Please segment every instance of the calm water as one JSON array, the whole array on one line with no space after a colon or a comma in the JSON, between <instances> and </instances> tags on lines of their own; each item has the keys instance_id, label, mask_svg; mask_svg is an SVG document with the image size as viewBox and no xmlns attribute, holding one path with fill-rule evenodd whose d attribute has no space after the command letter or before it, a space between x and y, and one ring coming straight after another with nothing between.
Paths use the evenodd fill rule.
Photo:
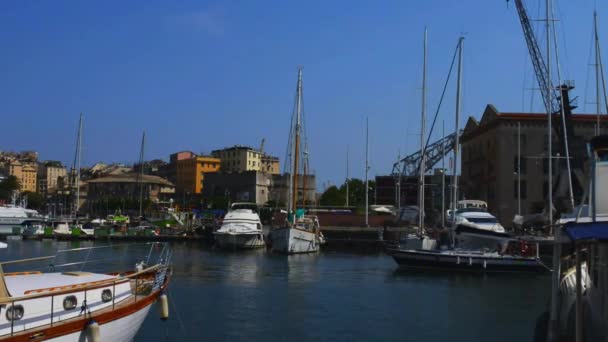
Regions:
<instances>
[{"instance_id":1,"label":"calm water","mask_svg":"<svg viewBox=\"0 0 608 342\"><path fill-rule=\"evenodd\" d=\"M311 340L356 341L380 340L385 341L532 341L535 318L544 308L549 295L550 281L548 276L486 275L416 273L399 271L391 258L383 254L360 254L341 252L324 252L318 255L284 256L258 251L227 253L196 243L174 243L174 275L170 288L171 318L165 322L160 321L154 306L137 336L135 341L198 341L203 339L214 341L252 340L305 341ZM9 249L0 250L2 260L51 254L58 249L91 246L93 242L9 241ZM132 268L131 263L125 261L121 268Z\"/></svg>"}]
</instances>

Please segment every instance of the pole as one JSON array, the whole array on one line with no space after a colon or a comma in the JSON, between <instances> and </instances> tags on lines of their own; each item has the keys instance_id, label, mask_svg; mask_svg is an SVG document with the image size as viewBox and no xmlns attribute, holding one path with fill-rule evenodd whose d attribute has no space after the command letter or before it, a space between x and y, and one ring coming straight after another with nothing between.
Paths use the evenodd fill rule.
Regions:
<instances>
[{"instance_id":1,"label":"pole","mask_svg":"<svg viewBox=\"0 0 608 342\"><path fill-rule=\"evenodd\" d=\"M557 336L558 296L560 276L561 249L559 229L553 230L553 214L552 210L553 206L552 188L553 184L552 169L552 135L551 106L547 106L548 145L548 185L547 189L548 211L548 219L549 225L554 237L554 246L552 259L553 269L552 273L551 294L550 318L549 325L550 329L549 334L549 340L555 340ZM550 98L551 86L551 41L550 36L551 14L551 4L550 0L546 0L546 45L547 81L546 98Z\"/></svg>"},{"instance_id":2,"label":"pole","mask_svg":"<svg viewBox=\"0 0 608 342\"><path fill-rule=\"evenodd\" d=\"M454 231L456 227L456 210L458 198L458 180L457 169L458 161L459 139L459 122L461 102L461 88L462 66L462 56L464 40L464 37L459 37L459 44L458 59L457 80L456 103L455 133L454 158L453 164L452 193L452 244L454 244Z\"/></svg>"},{"instance_id":3,"label":"pole","mask_svg":"<svg viewBox=\"0 0 608 342\"><path fill-rule=\"evenodd\" d=\"M423 61L422 93L421 125L420 140L420 144L421 158L419 168L419 178L418 201L419 208L418 231L419 237L422 237L424 226L425 206L424 199L425 195L424 191L425 181L424 177L425 173L425 139L426 96L426 73L427 51L427 30L425 27L424 36Z\"/></svg>"},{"instance_id":4,"label":"pole","mask_svg":"<svg viewBox=\"0 0 608 342\"><path fill-rule=\"evenodd\" d=\"M301 109L302 93L302 68L301 65L298 69L297 101L296 106L295 138L293 161L292 180L292 186L293 190L292 197L292 207L293 223L295 226L296 218L297 203L298 183L297 175L298 169L299 149L300 131Z\"/></svg>"},{"instance_id":5,"label":"pole","mask_svg":"<svg viewBox=\"0 0 608 342\"><path fill-rule=\"evenodd\" d=\"M345 206L348 207L349 205L349 147L347 144L346 161L346 202Z\"/></svg>"},{"instance_id":6,"label":"pole","mask_svg":"<svg viewBox=\"0 0 608 342\"><path fill-rule=\"evenodd\" d=\"M445 175L446 171L445 166L445 121L442 121L442 148L441 146L442 152L441 150L442 156L442 187L441 208L441 228L445 227Z\"/></svg>"},{"instance_id":7,"label":"pole","mask_svg":"<svg viewBox=\"0 0 608 342\"><path fill-rule=\"evenodd\" d=\"M82 120L83 116L80 112L79 124L78 135L77 150L77 154L76 177L76 194L77 192L76 201L76 205L75 212L76 222L78 225L78 212L80 205L80 187L79 183L80 179L81 157L82 130Z\"/></svg>"},{"instance_id":8,"label":"pole","mask_svg":"<svg viewBox=\"0 0 608 342\"><path fill-rule=\"evenodd\" d=\"M596 127L595 134L596 136L600 135L600 115L601 111L600 90L600 78L599 67L600 63L599 56L599 43L597 27L597 13L594 9L594 29L595 51L595 67L596 89Z\"/></svg>"},{"instance_id":9,"label":"pole","mask_svg":"<svg viewBox=\"0 0 608 342\"><path fill-rule=\"evenodd\" d=\"M368 177L369 165L368 156L369 148L368 150L369 134L369 124L367 116L366 118L366 149L365 154L366 158L365 165L365 227L369 226L369 203L368 194L369 196Z\"/></svg>"},{"instance_id":10,"label":"pole","mask_svg":"<svg viewBox=\"0 0 608 342\"><path fill-rule=\"evenodd\" d=\"M139 186L140 190L139 199L139 218L143 217L143 186L144 164L145 139L146 135L145 130L143 132L141 144L140 157L140 167Z\"/></svg>"},{"instance_id":11,"label":"pole","mask_svg":"<svg viewBox=\"0 0 608 342\"><path fill-rule=\"evenodd\" d=\"M518 135L518 156L517 167L518 189L518 215L521 215L521 125L519 121L517 125Z\"/></svg>"}]
</instances>

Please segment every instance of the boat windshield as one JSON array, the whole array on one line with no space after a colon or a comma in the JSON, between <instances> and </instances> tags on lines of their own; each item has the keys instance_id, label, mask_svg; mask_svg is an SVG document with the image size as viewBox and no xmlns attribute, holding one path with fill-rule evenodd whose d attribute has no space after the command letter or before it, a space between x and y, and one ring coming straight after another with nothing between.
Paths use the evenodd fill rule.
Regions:
<instances>
[{"instance_id":1,"label":"boat windshield","mask_svg":"<svg viewBox=\"0 0 608 342\"><path fill-rule=\"evenodd\" d=\"M486 212L488 211L484 208L480 208L468 207L470 208L465 208L459 209L455 212L458 214L468 212Z\"/></svg>"},{"instance_id":2,"label":"boat windshield","mask_svg":"<svg viewBox=\"0 0 608 342\"><path fill-rule=\"evenodd\" d=\"M258 212L258 208L256 204L252 203L235 203L231 205L231 210L246 209L252 210L252 212L256 213Z\"/></svg>"},{"instance_id":3,"label":"boat windshield","mask_svg":"<svg viewBox=\"0 0 608 342\"><path fill-rule=\"evenodd\" d=\"M473 223L488 223L497 224L498 222L496 218L490 217L478 218L475 217L471 218L467 218L467 220Z\"/></svg>"}]
</instances>

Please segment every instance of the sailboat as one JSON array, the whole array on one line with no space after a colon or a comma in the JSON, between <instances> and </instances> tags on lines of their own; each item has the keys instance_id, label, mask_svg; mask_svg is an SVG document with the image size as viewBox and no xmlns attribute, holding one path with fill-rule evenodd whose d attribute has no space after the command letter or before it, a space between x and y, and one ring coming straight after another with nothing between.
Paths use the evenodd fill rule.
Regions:
<instances>
[{"instance_id":1,"label":"sailboat","mask_svg":"<svg viewBox=\"0 0 608 342\"><path fill-rule=\"evenodd\" d=\"M290 187L290 192L286 222L280 227L271 231L272 250L276 252L288 254L305 253L318 252L321 242L319 222L313 217L304 216L304 209L297 209L299 184L298 177L302 128L302 68L298 68L298 74L296 102L292 122L293 124L290 130L290 140L293 144L290 147L291 158Z\"/></svg>"},{"instance_id":2,"label":"sailboat","mask_svg":"<svg viewBox=\"0 0 608 342\"><path fill-rule=\"evenodd\" d=\"M524 245L520 251L511 250L508 254L506 250L494 252L489 252L482 250L465 250L454 247L454 241L456 221L452 220L451 234L452 238L451 248L446 250L434 248L424 248L424 242L422 248L389 248L387 251L402 268L425 269L435 269L457 271L488 272L541 272L549 270L540 260L538 254L538 249L529 249ZM459 133L459 116L460 112L462 56L464 38L460 37L458 45L458 69L456 99L456 108L455 131ZM453 170L452 211L456 211L458 195L456 166ZM453 160L458 161L458 134L456 138Z\"/></svg>"}]
</instances>

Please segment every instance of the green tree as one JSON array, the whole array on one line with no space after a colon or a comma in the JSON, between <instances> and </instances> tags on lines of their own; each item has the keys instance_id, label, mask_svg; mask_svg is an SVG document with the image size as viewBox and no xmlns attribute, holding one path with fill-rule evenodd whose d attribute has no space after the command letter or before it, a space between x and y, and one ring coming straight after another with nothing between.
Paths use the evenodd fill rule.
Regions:
<instances>
[{"instance_id":1,"label":"green tree","mask_svg":"<svg viewBox=\"0 0 608 342\"><path fill-rule=\"evenodd\" d=\"M30 210L31 209L39 210L43 208L46 202L44 196L38 193L34 192L28 192L23 192L23 196L27 196L27 206Z\"/></svg>"},{"instance_id":2,"label":"green tree","mask_svg":"<svg viewBox=\"0 0 608 342\"><path fill-rule=\"evenodd\" d=\"M353 178L348 181L349 191L349 206L362 207L365 205L365 182L362 180ZM368 195L369 204L373 204L375 200L374 201L375 189L375 181L368 181L368 186L369 190ZM343 196L345 199L346 189L346 182L341 185L339 190L344 194ZM345 205L345 202L341 204L341 205Z\"/></svg>"},{"instance_id":3,"label":"green tree","mask_svg":"<svg viewBox=\"0 0 608 342\"><path fill-rule=\"evenodd\" d=\"M345 196L344 192L339 189L335 186L330 186L321 196L320 200L320 204L326 206L341 206L345 205Z\"/></svg>"},{"instance_id":4,"label":"green tree","mask_svg":"<svg viewBox=\"0 0 608 342\"><path fill-rule=\"evenodd\" d=\"M11 175L6 178L2 181L0 183L0 199L9 200L10 200L13 193L15 191L19 190L20 186L19 179L18 181L17 177Z\"/></svg>"}]
</instances>

